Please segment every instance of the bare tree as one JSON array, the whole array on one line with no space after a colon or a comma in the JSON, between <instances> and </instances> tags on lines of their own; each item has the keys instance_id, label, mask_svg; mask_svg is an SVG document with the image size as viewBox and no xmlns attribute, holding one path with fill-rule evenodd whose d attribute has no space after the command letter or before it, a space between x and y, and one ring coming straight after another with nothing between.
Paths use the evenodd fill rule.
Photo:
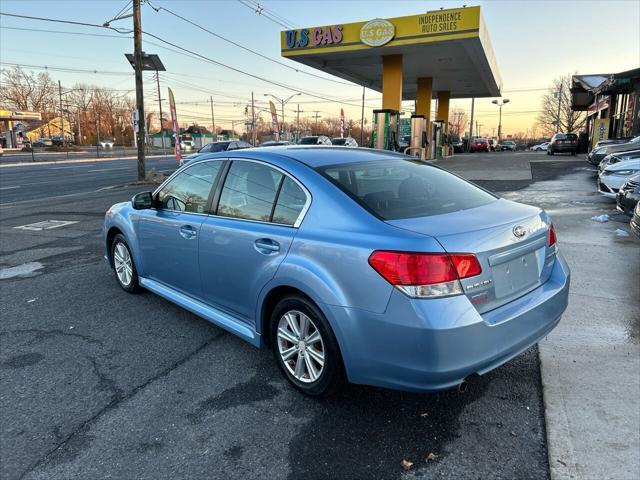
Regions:
<instances>
[{"instance_id":1,"label":"bare tree","mask_svg":"<svg viewBox=\"0 0 640 480\"><path fill-rule=\"evenodd\" d=\"M467 127L469 123L469 119L465 111L458 108L454 108L450 113L449 118L449 134L455 136L462 137L466 131Z\"/></svg>"},{"instance_id":2,"label":"bare tree","mask_svg":"<svg viewBox=\"0 0 640 480\"><path fill-rule=\"evenodd\" d=\"M1 77L3 85L0 89L0 104L15 110L20 110L40 112L48 112L54 110L55 100L55 91L56 87L48 72L42 72L36 75L34 72L25 72L18 65L9 70L2 70Z\"/></svg>"},{"instance_id":3,"label":"bare tree","mask_svg":"<svg viewBox=\"0 0 640 480\"><path fill-rule=\"evenodd\" d=\"M566 75L556 78L547 92L543 95L541 105L541 111L538 116L537 120L537 124L542 130L546 136L550 136L557 132L568 133L577 133L584 125L586 120L586 116L584 112L574 111L571 108L571 74Z\"/></svg>"}]
</instances>

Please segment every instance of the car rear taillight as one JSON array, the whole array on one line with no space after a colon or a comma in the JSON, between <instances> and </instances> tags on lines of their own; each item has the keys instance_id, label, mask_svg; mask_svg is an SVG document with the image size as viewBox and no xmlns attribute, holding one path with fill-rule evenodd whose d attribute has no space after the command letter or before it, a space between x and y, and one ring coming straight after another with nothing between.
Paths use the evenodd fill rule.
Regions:
<instances>
[{"instance_id":1,"label":"car rear taillight","mask_svg":"<svg viewBox=\"0 0 640 480\"><path fill-rule=\"evenodd\" d=\"M556 243L556 237L555 230L552 224L551 224L549 229L548 232L548 236L547 241L548 247L553 247Z\"/></svg>"},{"instance_id":2,"label":"car rear taillight","mask_svg":"<svg viewBox=\"0 0 640 480\"><path fill-rule=\"evenodd\" d=\"M383 278L409 296L416 298L429 298L463 294L460 279L478 275L483 271L476 257L471 254L423 253L388 251L374 251L369 258L369 263Z\"/></svg>"}]
</instances>

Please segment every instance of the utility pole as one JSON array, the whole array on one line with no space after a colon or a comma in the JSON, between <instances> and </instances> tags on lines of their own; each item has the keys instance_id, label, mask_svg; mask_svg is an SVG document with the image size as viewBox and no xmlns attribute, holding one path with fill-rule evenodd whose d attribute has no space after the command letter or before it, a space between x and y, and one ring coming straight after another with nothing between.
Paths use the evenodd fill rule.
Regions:
<instances>
[{"instance_id":1,"label":"utility pole","mask_svg":"<svg viewBox=\"0 0 640 480\"><path fill-rule=\"evenodd\" d=\"M159 111L160 123L160 130L163 155L165 154L165 146L163 126L163 115L162 108L161 93L159 81L159 73L157 70L156 73L157 88L158 98ZM124 139L123 142L124 144Z\"/></svg>"},{"instance_id":2,"label":"utility pole","mask_svg":"<svg viewBox=\"0 0 640 480\"><path fill-rule=\"evenodd\" d=\"M296 113L297 114L296 125L296 141L299 140L300 136L300 113L304 113L304 111L300 110L300 107L298 103Z\"/></svg>"},{"instance_id":3,"label":"utility pole","mask_svg":"<svg viewBox=\"0 0 640 480\"><path fill-rule=\"evenodd\" d=\"M210 98L211 109L212 127L212 138L214 142L217 141L217 134L215 125L214 106L213 99L211 95Z\"/></svg>"},{"instance_id":4,"label":"utility pole","mask_svg":"<svg viewBox=\"0 0 640 480\"><path fill-rule=\"evenodd\" d=\"M318 132L318 120L320 116L319 113L321 112L317 111L314 111L315 123L315 132L314 132L317 136Z\"/></svg>"},{"instance_id":5,"label":"utility pole","mask_svg":"<svg viewBox=\"0 0 640 480\"><path fill-rule=\"evenodd\" d=\"M474 114L475 98L472 98L471 107L470 125L469 134L469 138L467 144L467 150L470 151L471 141L471 139L473 136Z\"/></svg>"},{"instance_id":6,"label":"utility pole","mask_svg":"<svg viewBox=\"0 0 640 480\"><path fill-rule=\"evenodd\" d=\"M559 92L557 92L558 98L557 120L556 133L560 133L560 120L561 106L561 102L563 90L563 83L561 79L561 82Z\"/></svg>"},{"instance_id":7,"label":"utility pole","mask_svg":"<svg viewBox=\"0 0 640 480\"><path fill-rule=\"evenodd\" d=\"M282 128L282 135L286 140L285 129L285 121L284 110L285 104L284 100L281 100L281 108Z\"/></svg>"},{"instance_id":8,"label":"utility pole","mask_svg":"<svg viewBox=\"0 0 640 480\"><path fill-rule=\"evenodd\" d=\"M59 79L58 83L59 91L59 101L60 111L61 133L61 138L64 146L65 141L64 130L64 115L62 101L62 96L61 83Z\"/></svg>"},{"instance_id":9,"label":"utility pole","mask_svg":"<svg viewBox=\"0 0 640 480\"><path fill-rule=\"evenodd\" d=\"M136 106L138 113L137 150L137 173L138 181L142 181L146 178L145 169L145 129L146 131L145 121L143 87L142 66L142 39L141 16L141 0L133 0L134 45L135 69L136 102Z\"/></svg>"},{"instance_id":10,"label":"utility pole","mask_svg":"<svg viewBox=\"0 0 640 480\"><path fill-rule=\"evenodd\" d=\"M252 144L255 148L257 142L256 127L255 107L254 98L254 93L252 90L252 96L251 94L252 102Z\"/></svg>"},{"instance_id":11,"label":"utility pole","mask_svg":"<svg viewBox=\"0 0 640 480\"><path fill-rule=\"evenodd\" d=\"M364 117L365 91L365 87L363 84L362 96L361 117L361 129L360 142L360 146L363 146L364 140Z\"/></svg>"}]
</instances>

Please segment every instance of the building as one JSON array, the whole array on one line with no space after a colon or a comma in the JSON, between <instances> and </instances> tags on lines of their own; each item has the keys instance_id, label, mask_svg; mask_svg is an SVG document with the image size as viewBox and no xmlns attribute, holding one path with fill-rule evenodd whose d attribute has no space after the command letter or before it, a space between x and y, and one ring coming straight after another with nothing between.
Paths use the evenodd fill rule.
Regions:
<instances>
[{"instance_id":1,"label":"building","mask_svg":"<svg viewBox=\"0 0 640 480\"><path fill-rule=\"evenodd\" d=\"M576 75L572 76L571 97L571 108L575 111L585 111L587 115L585 127L591 146L603 139L617 137L632 137L640 134L640 68L618 73L608 74Z\"/></svg>"}]
</instances>

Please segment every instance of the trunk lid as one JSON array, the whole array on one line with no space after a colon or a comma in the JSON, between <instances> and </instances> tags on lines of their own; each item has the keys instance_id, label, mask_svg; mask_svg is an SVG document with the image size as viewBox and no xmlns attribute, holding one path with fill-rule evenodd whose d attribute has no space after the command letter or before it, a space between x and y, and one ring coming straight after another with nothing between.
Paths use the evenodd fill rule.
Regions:
<instances>
[{"instance_id":1,"label":"trunk lid","mask_svg":"<svg viewBox=\"0 0 640 480\"><path fill-rule=\"evenodd\" d=\"M465 293L481 314L507 303L535 289L549 278L555 257L555 247L546 247L549 222L547 215L539 208L499 199L495 202L480 207L439 215L386 221L396 227L436 238L446 251L452 253L474 253L482 266L482 274L461 280ZM516 231L523 236L516 236Z\"/></svg>"}]
</instances>

